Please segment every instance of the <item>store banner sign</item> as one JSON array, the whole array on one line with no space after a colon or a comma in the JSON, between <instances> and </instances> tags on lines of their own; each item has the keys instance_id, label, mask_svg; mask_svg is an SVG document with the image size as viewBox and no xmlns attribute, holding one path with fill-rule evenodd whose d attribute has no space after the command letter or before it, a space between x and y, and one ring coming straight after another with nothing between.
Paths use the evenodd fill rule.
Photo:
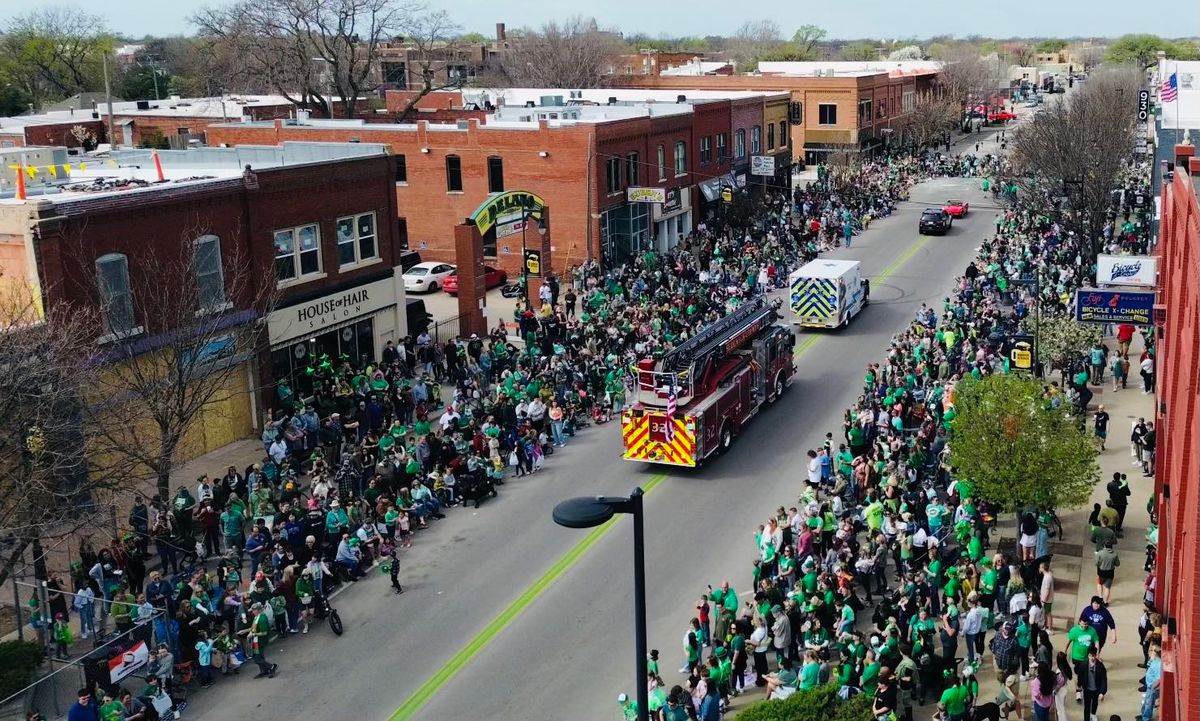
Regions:
<instances>
[{"instance_id":1,"label":"store banner sign","mask_svg":"<svg viewBox=\"0 0 1200 721\"><path fill-rule=\"evenodd\" d=\"M627 187L627 198L628 202L637 203L667 203L667 190L664 188L652 187Z\"/></svg>"},{"instance_id":2,"label":"store banner sign","mask_svg":"<svg viewBox=\"0 0 1200 721\"><path fill-rule=\"evenodd\" d=\"M396 280L390 277L378 281L339 291L333 294L275 310L268 318L269 343L273 346L298 338L312 336L331 326L371 314L396 304Z\"/></svg>"},{"instance_id":3,"label":"store banner sign","mask_svg":"<svg viewBox=\"0 0 1200 721\"><path fill-rule=\"evenodd\" d=\"M1075 304L1076 320L1081 322L1102 323L1127 323L1137 325L1151 325L1156 294L1152 292L1140 291L1123 291L1107 289L1084 288L1076 291Z\"/></svg>"},{"instance_id":4,"label":"store banner sign","mask_svg":"<svg viewBox=\"0 0 1200 721\"><path fill-rule=\"evenodd\" d=\"M1117 285L1130 286L1156 287L1157 258L1148 256L1123 256L1101 255L1097 259L1097 283L1102 286Z\"/></svg>"},{"instance_id":5,"label":"store banner sign","mask_svg":"<svg viewBox=\"0 0 1200 721\"><path fill-rule=\"evenodd\" d=\"M775 173L775 160L774 156L755 155L751 157L750 174L758 176L773 176Z\"/></svg>"},{"instance_id":6,"label":"store banner sign","mask_svg":"<svg viewBox=\"0 0 1200 721\"><path fill-rule=\"evenodd\" d=\"M682 208L682 201L680 189L674 188L666 191L666 199L660 211L664 214L672 213Z\"/></svg>"}]
</instances>

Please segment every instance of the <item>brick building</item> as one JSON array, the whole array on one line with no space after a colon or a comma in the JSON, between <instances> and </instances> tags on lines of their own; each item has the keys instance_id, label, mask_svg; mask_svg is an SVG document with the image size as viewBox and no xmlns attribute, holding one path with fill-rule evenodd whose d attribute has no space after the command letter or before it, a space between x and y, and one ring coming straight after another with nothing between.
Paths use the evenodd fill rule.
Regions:
<instances>
[{"instance_id":1,"label":"brick building","mask_svg":"<svg viewBox=\"0 0 1200 721\"><path fill-rule=\"evenodd\" d=\"M1155 311L1156 332L1159 339L1156 362L1159 409L1156 420L1158 436L1155 488L1159 529L1156 605L1165 619L1161 721L1191 721L1200 707L1200 603L1195 592L1200 579L1200 388L1195 371L1200 363L1200 236L1200 204L1194 179L1200 176L1200 162L1191 146L1175 146L1175 171L1165 174L1161 190L1158 304Z\"/></svg>"},{"instance_id":2,"label":"brick building","mask_svg":"<svg viewBox=\"0 0 1200 721\"><path fill-rule=\"evenodd\" d=\"M209 260L195 271L210 279L214 302L231 321L230 353L242 367L217 411L227 420L207 425L190 447L193 455L209 451L258 429L260 416L276 404L275 384L287 378L296 390L304 390L304 370L319 355L377 358L385 342L405 334L405 300L397 262L399 248L394 189L395 162L383 146L342 146L298 145L240 150L160 151L165 181L156 182L153 159L147 151L120 152L75 174L57 190L27 200L0 199L0 260L5 274L20 273L45 306L97 304L101 286L109 298L104 342L132 344L136 353L153 353L167 328L154 328L138 294L149 292L144 269L180 250L180 243L204 244ZM251 282L278 282L279 296L266 319L259 318L248 297L226 297L226 287L241 287L229 279L238 272ZM245 348L234 328L265 319L264 344ZM119 188L110 181L129 182L131 187Z\"/></svg>"},{"instance_id":3,"label":"brick building","mask_svg":"<svg viewBox=\"0 0 1200 721\"><path fill-rule=\"evenodd\" d=\"M935 64L915 62L848 63L832 62L763 62L755 75L617 75L612 78L613 85L629 88L675 89L682 93L690 91L725 91L788 92L791 100L789 144L796 161L810 164L822 161L830 151L849 146L868 152L880 148L902 123L903 117L914 110L917 96L933 87L937 73Z\"/></svg>"},{"instance_id":4,"label":"brick building","mask_svg":"<svg viewBox=\"0 0 1200 721\"><path fill-rule=\"evenodd\" d=\"M653 246L664 250L693 229L701 216L702 185L726 176L732 184L732 102L738 101L741 115L750 127L762 125L767 96L759 93L697 92L691 96L671 91L633 90L596 90L574 91L513 89L505 90L467 90L436 94L427 106L448 114L463 108L493 107L495 111L481 118L468 116L452 125L431 123L382 124L359 121L324 121L220 124L208 127L209 143L233 145L274 145L284 141L358 142L387 144L397 158L396 194L410 246L430 259L454 261L453 229L492 193L519 189L539 195L552 209L554 232L553 267L557 272L594 257L617 263L633 252ZM520 271L522 224L519 218L498 225L495 235L484 238L488 260L515 275ZM786 104L786 95L770 98L781 110ZM630 188L654 188L650 195L629 192ZM727 156L719 155L723 135Z\"/></svg>"}]
</instances>

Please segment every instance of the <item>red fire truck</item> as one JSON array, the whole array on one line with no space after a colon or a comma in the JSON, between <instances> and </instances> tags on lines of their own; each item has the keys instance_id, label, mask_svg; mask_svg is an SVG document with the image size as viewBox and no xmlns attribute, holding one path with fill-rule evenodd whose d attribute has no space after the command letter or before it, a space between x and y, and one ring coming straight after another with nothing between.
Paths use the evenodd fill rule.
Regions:
<instances>
[{"instance_id":1,"label":"red fire truck","mask_svg":"<svg viewBox=\"0 0 1200 721\"><path fill-rule=\"evenodd\" d=\"M793 354L795 336L790 328L774 323L779 317L775 306L760 296L711 325L658 360L646 358L638 363L636 403L621 414L625 459L690 467L697 466L715 453L727 451L744 426L766 404L778 400L796 372Z\"/></svg>"}]
</instances>

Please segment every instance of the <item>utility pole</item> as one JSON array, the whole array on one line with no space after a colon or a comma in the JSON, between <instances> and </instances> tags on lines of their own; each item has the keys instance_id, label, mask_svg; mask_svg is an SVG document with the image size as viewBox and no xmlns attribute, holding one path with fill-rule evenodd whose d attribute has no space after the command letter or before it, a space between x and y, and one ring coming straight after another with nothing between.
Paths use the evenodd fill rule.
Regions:
<instances>
[{"instance_id":1,"label":"utility pole","mask_svg":"<svg viewBox=\"0 0 1200 721\"><path fill-rule=\"evenodd\" d=\"M103 77L107 108L107 130L109 139L110 147L114 148L118 145L114 134L113 111L113 104L107 63L108 55L108 50L106 49L102 56Z\"/></svg>"}]
</instances>

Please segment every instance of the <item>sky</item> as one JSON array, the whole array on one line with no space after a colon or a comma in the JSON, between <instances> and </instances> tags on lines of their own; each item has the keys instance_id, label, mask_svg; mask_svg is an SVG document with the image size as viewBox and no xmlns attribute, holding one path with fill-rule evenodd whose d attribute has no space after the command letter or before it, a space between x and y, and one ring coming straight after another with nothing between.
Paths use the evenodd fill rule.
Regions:
<instances>
[{"instance_id":1,"label":"sky","mask_svg":"<svg viewBox=\"0 0 1200 721\"><path fill-rule=\"evenodd\" d=\"M496 22L504 22L511 29L575 15L595 16L601 27L615 27L627 34L641 32L654 36L730 35L746 20L774 19L787 35L802 24L814 24L827 29L830 38L849 39L867 37L890 39L951 34L961 37L976 34L988 37L1046 36L1113 37L1126 33L1145 32L1169 37L1200 36L1200 0L1157 0L1148 7L1132 0L841 0L834 2L765 2L752 5L755 11L776 7L779 12L769 17L730 13L738 5L727 0L690 0L686 2L645 2L641 0L610 0L600 3L577 0L455 0L448 2L428 1L429 7L445 7L464 29L492 36ZM91 0L40 0L52 4L99 12L111 30L128 36L188 34L194 31L187 18L206 4L221 4L223 0L110 0L102 4ZM0 0L0 25L35 5L17 0Z\"/></svg>"}]
</instances>

